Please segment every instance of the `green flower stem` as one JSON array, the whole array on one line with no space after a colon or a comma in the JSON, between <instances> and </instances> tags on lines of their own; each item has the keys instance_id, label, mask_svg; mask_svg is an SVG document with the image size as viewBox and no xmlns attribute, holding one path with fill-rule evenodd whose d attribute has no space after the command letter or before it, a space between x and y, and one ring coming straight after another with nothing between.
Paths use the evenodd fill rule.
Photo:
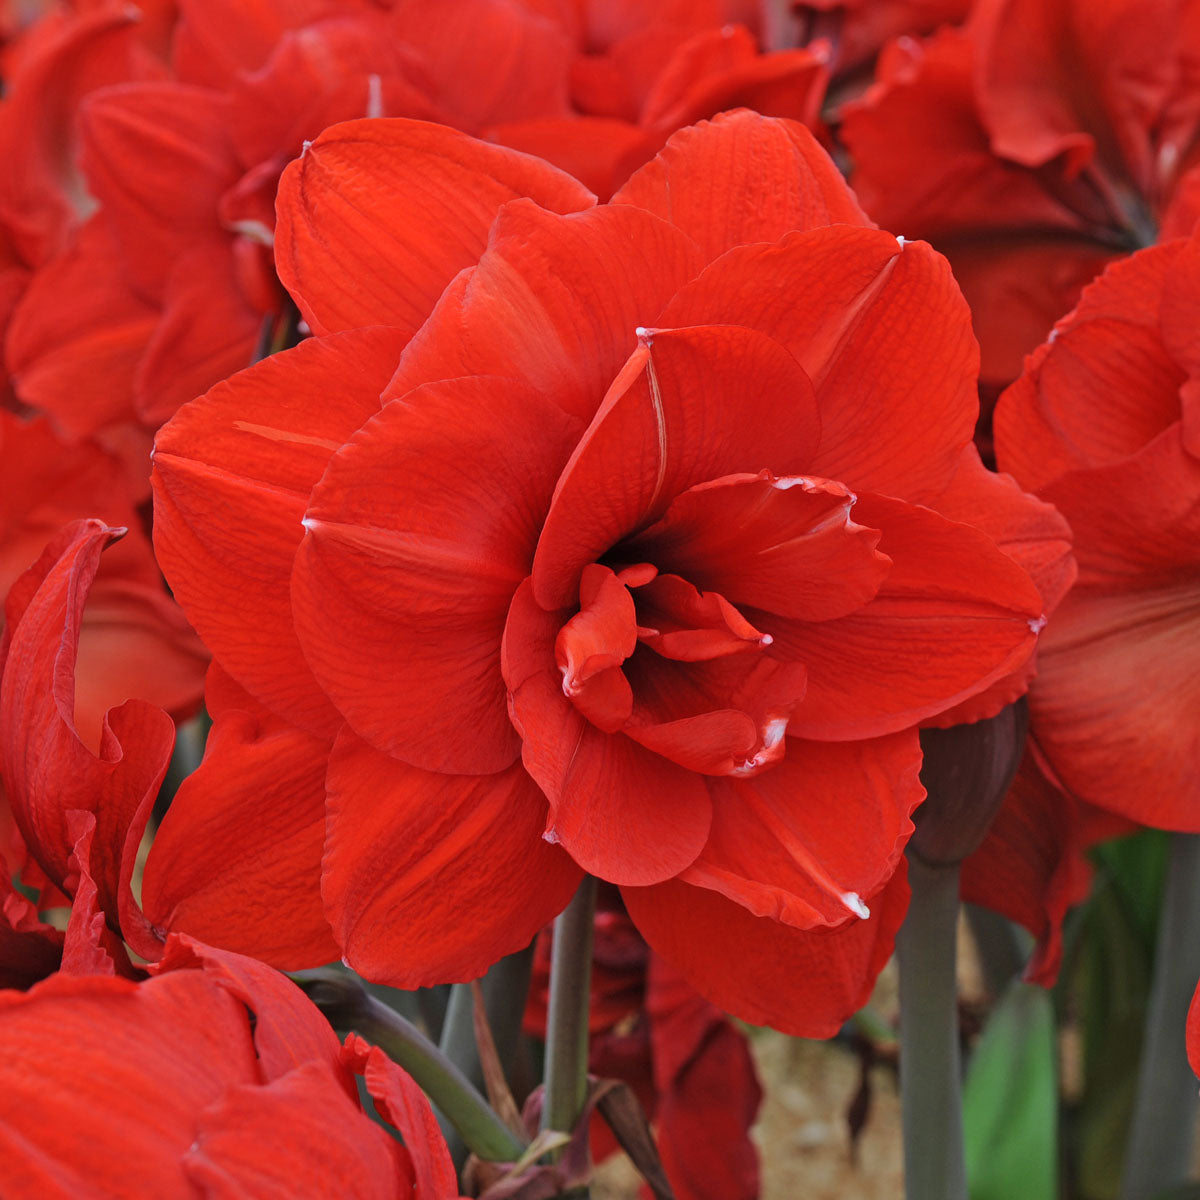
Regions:
<instances>
[{"instance_id":1,"label":"green flower stem","mask_svg":"<svg viewBox=\"0 0 1200 1200\"><path fill-rule=\"evenodd\" d=\"M569 1133L573 1130L583 1109L587 1092L589 1033L588 1027L596 887L596 880L588 875L554 925L547 1030L542 1128Z\"/></svg>"},{"instance_id":2,"label":"green flower stem","mask_svg":"<svg viewBox=\"0 0 1200 1200\"><path fill-rule=\"evenodd\" d=\"M908 912L897 938L900 984L900 1073L906 1189L906 1200L967 1200L963 1131L956 975L956 937L960 873L958 865L931 866L910 853L908 874L913 893Z\"/></svg>"},{"instance_id":3,"label":"green flower stem","mask_svg":"<svg viewBox=\"0 0 1200 1200\"><path fill-rule=\"evenodd\" d=\"M482 983L486 1013L501 1064L510 1073L515 1055L532 972L533 948L533 942L528 948L499 960L484 976ZM471 985L458 983L452 989L440 1040L440 1050L458 1066L477 1088L484 1088L484 1078L474 1031L474 1008Z\"/></svg>"},{"instance_id":4,"label":"green flower stem","mask_svg":"<svg viewBox=\"0 0 1200 1200\"><path fill-rule=\"evenodd\" d=\"M531 979L534 946L532 942L526 949L501 959L485 974L482 984L486 1013L501 1064L510 1079ZM440 1051L460 1069L471 1083L481 1092L485 1085L474 1029L474 1004L471 985L459 983L452 988L442 1028ZM447 1141L453 1159L460 1165L465 1159L465 1148L454 1129L447 1131Z\"/></svg>"},{"instance_id":5,"label":"green flower stem","mask_svg":"<svg viewBox=\"0 0 1200 1200\"><path fill-rule=\"evenodd\" d=\"M1126 1154L1121 1193L1122 1200L1145 1200L1188 1179L1198 1110L1197 1081L1188 1063L1185 1040L1187 1010L1200 973L1200 931L1196 928L1200 909L1200 834L1173 834L1171 840L1133 1119Z\"/></svg>"},{"instance_id":6,"label":"green flower stem","mask_svg":"<svg viewBox=\"0 0 1200 1200\"><path fill-rule=\"evenodd\" d=\"M526 1146L510 1131L466 1077L419 1029L385 1004L369 995L356 976L333 969L320 969L291 976L337 1029L357 1032L403 1067L458 1130L468 1148L482 1159L505 1162L519 1159Z\"/></svg>"}]
</instances>

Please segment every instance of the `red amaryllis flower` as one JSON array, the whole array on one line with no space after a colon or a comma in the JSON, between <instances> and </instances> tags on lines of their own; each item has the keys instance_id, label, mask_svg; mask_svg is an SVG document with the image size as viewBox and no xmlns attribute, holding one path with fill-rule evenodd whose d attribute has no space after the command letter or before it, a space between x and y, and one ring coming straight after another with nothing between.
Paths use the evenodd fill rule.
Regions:
<instances>
[{"instance_id":1,"label":"red amaryllis flower","mask_svg":"<svg viewBox=\"0 0 1200 1200\"><path fill-rule=\"evenodd\" d=\"M25 993L0 992L0 1032L7 1050L0 1065L0 1126L3 1130L5 1195L15 1200L41 1200L49 1196L285 1195L303 1197L343 1195L447 1200L458 1195L453 1166L428 1102L412 1080L383 1054L352 1034L343 1048L322 1016L290 982L258 963L186 940L172 940L157 976L139 984L119 978L54 976ZM358 1100L354 1077L361 1074L378 1110L403 1136L403 1145L365 1115Z\"/></svg>"},{"instance_id":2,"label":"red amaryllis flower","mask_svg":"<svg viewBox=\"0 0 1200 1200\"><path fill-rule=\"evenodd\" d=\"M1200 582L1200 326L1200 244L1193 238L1150 248L1110 267L1030 359L1024 376L1005 393L997 410L997 451L1002 466L1063 511L1075 533L1080 579L1043 634L1038 677L1029 699L1037 744L1064 786L1077 796L1146 825L1193 832L1200 829L1200 691L1197 683Z\"/></svg>"},{"instance_id":3,"label":"red amaryllis flower","mask_svg":"<svg viewBox=\"0 0 1200 1200\"><path fill-rule=\"evenodd\" d=\"M982 469L973 447L976 352L965 307L942 258L868 227L835 168L803 127L739 112L681 133L606 206L587 207L561 175L441 129L408 122L353 122L317 141L283 180L278 265L316 338L233 379L181 412L156 444L157 546L175 592L227 671L265 706L335 742L329 760L322 893L337 942L362 974L409 984L472 976L527 941L566 902L584 869L621 886L629 913L650 944L717 1004L752 1020L828 1035L861 1000L888 952L906 897L897 869L920 797L917 722L985 715L1022 691L1041 618L1066 583L1064 526L1053 512ZM518 199L486 226L514 172L570 214ZM1038 570L1042 592L1006 548Z\"/></svg>"},{"instance_id":4,"label":"red amaryllis flower","mask_svg":"<svg viewBox=\"0 0 1200 1200\"><path fill-rule=\"evenodd\" d=\"M757 1149L749 1136L762 1096L747 1038L726 1016L697 993L673 968L651 952L618 904L606 907L596 915L589 1024L590 1030L589 1071L600 1078L618 1078L629 1084L658 1128L657 1144L678 1200L757 1200L760 1185ZM547 930L538 941L532 986L524 1024L527 1032L544 1039L546 1031L551 938ZM618 1148L606 1124L593 1117L591 1134L593 1152L598 1159Z\"/></svg>"},{"instance_id":5,"label":"red amaryllis flower","mask_svg":"<svg viewBox=\"0 0 1200 1200\"><path fill-rule=\"evenodd\" d=\"M1200 53L1200 7L1190 0L1120 0L1101 9L1074 0L980 0L963 30L943 30L924 44L908 38L892 45L881 60L877 85L845 113L842 132L856 164L852 179L867 210L889 228L928 238L947 253L971 306L983 350L982 380L994 396L1020 373L1022 357L1042 341L1052 323L1077 301L1081 288L1113 258L1154 241L1160 225L1167 237L1189 232L1197 213L1194 175L1200 119L1194 84L1196 54Z\"/></svg>"}]
</instances>

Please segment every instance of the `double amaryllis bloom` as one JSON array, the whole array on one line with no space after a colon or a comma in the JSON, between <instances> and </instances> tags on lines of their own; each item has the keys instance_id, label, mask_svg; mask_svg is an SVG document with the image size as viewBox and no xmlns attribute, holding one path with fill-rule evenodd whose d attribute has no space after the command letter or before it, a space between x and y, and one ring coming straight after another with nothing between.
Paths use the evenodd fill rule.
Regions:
<instances>
[{"instance_id":1,"label":"double amaryllis bloom","mask_svg":"<svg viewBox=\"0 0 1200 1200\"><path fill-rule=\"evenodd\" d=\"M289 860L320 876L325 919L346 959L365 976L408 986L474 976L530 939L567 901L585 870L621 886L627 910L651 946L718 1004L748 1019L807 1034L829 1034L861 1002L888 953L907 898L900 858L922 790L917 725L990 715L1025 689L1039 628L1071 577L1065 527L1054 511L983 469L972 445L977 354L965 305L939 255L870 227L831 162L802 127L741 112L681 132L605 206L549 165L418 121L355 121L324 134L284 176L278 209L277 267L316 337L227 381L179 412L155 445L156 548L177 599L250 704L300 732L323 784L289 803L309 814L286 834ZM154 863L197 852L198 803L168 814L146 870L147 911L166 925L179 898ZM274 817L251 795L220 808L226 836L258 844ZM261 948L270 921L287 938L288 912L259 913ZM212 785L230 742L205 761Z\"/></svg>"}]
</instances>

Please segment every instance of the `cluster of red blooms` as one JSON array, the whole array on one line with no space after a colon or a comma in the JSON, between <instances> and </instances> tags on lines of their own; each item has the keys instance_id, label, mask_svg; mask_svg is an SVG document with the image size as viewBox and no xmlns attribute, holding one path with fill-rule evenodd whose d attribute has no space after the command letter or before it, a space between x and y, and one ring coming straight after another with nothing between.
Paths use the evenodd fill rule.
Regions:
<instances>
[{"instance_id":1,"label":"cluster of red blooms","mask_svg":"<svg viewBox=\"0 0 1200 1200\"><path fill-rule=\"evenodd\" d=\"M14 1197L77 1194L139 1166L131 1194L267 1194L272 1170L313 1188L361 1176L361 1195L457 1196L453 1168L416 1086L361 1040L339 1048L317 1013L273 972L342 960L368 980L407 988L472 979L537 936L590 873L606 883L646 1008L643 1079L680 1197L756 1196L753 1150L743 1141L758 1099L744 1044L718 1011L803 1036L831 1036L868 997L907 908L904 850L924 794L919 730L989 718L1028 692L1032 748L991 833L964 863L964 895L1025 924L1040 941L1033 976L1054 978L1062 914L1086 889L1085 843L1129 822L1200 832L1200 384L1200 1L1038 0L158 0L0 4L0 144L12 169L0 177L0 593L0 776L11 812L0 825L0 984L0 1032L0 1148ZM213 723L202 765L182 783L153 838L137 898L134 868L181 722L204 700ZM698 1093L720 1086L737 1112L710 1115L728 1172L698 1170L679 1152ZM352 1081L357 1072L405 1148L365 1120ZM146 1106L118 1118L110 1097L132 1087ZM80 1164L77 1139L112 1152ZM66 930L41 916L69 904Z\"/></svg>"}]
</instances>

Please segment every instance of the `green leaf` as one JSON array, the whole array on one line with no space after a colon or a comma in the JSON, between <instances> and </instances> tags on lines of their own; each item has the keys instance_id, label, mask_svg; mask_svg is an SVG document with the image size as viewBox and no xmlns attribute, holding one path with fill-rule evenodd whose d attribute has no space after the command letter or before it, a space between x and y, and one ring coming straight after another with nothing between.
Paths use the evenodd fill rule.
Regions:
<instances>
[{"instance_id":1,"label":"green leaf","mask_svg":"<svg viewBox=\"0 0 1200 1200\"><path fill-rule=\"evenodd\" d=\"M1053 1003L1049 994L1041 988L1016 980L1009 987L993 1013L973 1053L964 1087L964 1127L970 1200L1055 1200L1058 1193L1057 1065Z\"/></svg>"}]
</instances>

